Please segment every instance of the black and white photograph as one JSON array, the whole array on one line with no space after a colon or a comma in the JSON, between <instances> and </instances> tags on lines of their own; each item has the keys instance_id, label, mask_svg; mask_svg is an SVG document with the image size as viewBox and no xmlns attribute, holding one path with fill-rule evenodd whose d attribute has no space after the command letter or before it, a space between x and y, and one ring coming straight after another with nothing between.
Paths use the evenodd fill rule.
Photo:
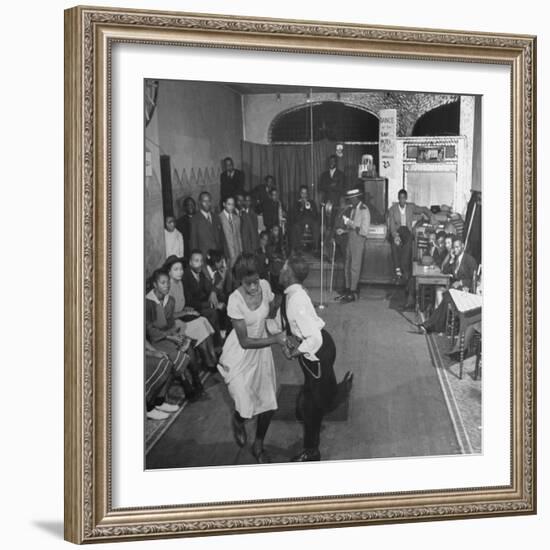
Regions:
<instances>
[{"instance_id":1,"label":"black and white photograph","mask_svg":"<svg viewBox=\"0 0 550 550\"><path fill-rule=\"evenodd\" d=\"M246 83L145 79L144 84L144 341L145 372L144 391L145 470L258 464L471 455L483 453L482 382L482 95Z\"/></svg>"}]
</instances>

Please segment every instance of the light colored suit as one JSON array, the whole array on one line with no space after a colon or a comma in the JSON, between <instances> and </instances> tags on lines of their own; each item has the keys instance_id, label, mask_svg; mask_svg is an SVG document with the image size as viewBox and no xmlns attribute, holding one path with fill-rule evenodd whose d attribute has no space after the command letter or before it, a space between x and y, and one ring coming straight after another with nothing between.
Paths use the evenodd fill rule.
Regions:
<instances>
[{"instance_id":1,"label":"light colored suit","mask_svg":"<svg viewBox=\"0 0 550 550\"><path fill-rule=\"evenodd\" d=\"M241 222L240 218L234 213L230 215L231 219L231 223L228 215L224 210L219 215L220 223L222 228L224 249L224 253L227 259L229 267L233 267L234 264L237 257L242 253Z\"/></svg>"},{"instance_id":2,"label":"light colored suit","mask_svg":"<svg viewBox=\"0 0 550 550\"><path fill-rule=\"evenodd\" d=\"M353 222L353 227L348 227L348 240L345 261L345 279L346 287L354 292L357 291L362 266L365 247L365 243L369 230L371 217L369 209L363 202L359 202L350 215Z\"/></svg>"},{"instance_id":3,"label":"light colored suit","mask_svg":"<svg viewBox=\"0 0 550 550\"><path fill-rule=\"evenodd\" d=\"M392 239L395 239L398 230L401 225L401 215L399 207L399 203L394 203L390 208L388 212L388 221L389 231ZM415 220L414 217L425 213L427 209L419 206L414 203L406 203L405 208L406 227L412 232L412 227Z\"/></svg>"}]
</instances>

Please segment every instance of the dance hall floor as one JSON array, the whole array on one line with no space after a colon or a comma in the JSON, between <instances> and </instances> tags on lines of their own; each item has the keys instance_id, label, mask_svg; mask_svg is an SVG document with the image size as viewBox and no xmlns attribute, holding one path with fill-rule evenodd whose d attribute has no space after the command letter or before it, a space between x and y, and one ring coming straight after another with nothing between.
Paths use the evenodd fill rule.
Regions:
<instances>
[{"instance_id":1,"label":"dance hall floor","mask_svg":"<svg viewBox=\"0 0 550 550\"><path fill-rule=\"evenodd\" d=\"M363 286L360 302L345 305L330 303L321 313L337 345L336 374L339 381L348 369L354 373L354 384L348 401L343 403L325 419L321 437L322 460L329 460L448 455L466 452L456 431L456 421L449 410L430 352L427 339L411 322L414 316L410 313L403 314L397 308L401 303L401 289ZM245 464L256 462L247 447L240 449L233 439L231 427L232 404L220 375L210 375L206 382L207 396L199 401L185 406L148 452L146 458L146 469ZM271 425L265 442L274 462L286 462L302 449L302 426L294 418L294 398L303 378L297 362L288 362L279 350L274 348L278 382L279 409ZM253 441L254 423L248 422L249 441Z\"/></svg>"}]
</instances>

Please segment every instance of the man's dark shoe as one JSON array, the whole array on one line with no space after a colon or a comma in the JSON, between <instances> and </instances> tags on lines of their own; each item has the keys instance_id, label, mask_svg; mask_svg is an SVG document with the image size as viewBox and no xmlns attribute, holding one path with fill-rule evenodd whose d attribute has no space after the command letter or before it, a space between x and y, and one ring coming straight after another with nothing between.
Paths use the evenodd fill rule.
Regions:
<instances>
[{"instance_id":1,"label":"man's dark shoe","mask_svg":"<svg viewBox=\"0 0 550 550\"><path fill-rule=\"evenodd\" d=\"M350 289L345 289L339 293L336 297L336 300L342 300L350 293Z\"/></svg>"},{"instance_id":2,"label":"man's dark shoe","mask_svg":"<svg viewBox=\"0 0 550 550\"><path fill-rule=\"evenodd\" d=\"M350 293L343 297L341 301L343 303L350 303L358 300L358 296L356 292L350 292Z\"/></svg>"},{"instance_id":3,"label":"man's dark shoe","mask_svg":"<svg viewBox=\"0 0 550 550\"><path fill-rule=\"evenodd\" d=\"M316 461L320 461L321 457L320 453L318 449L313 449L309 450L305 450L291 459L292 462L299 462Z\"/></svg>"},{"instance_id":4,"label":"man's dark shoe","mask_svg":"<svg viewBox=\"0 0 550 550\"><path fill-rule=\"evenodd\" d=\"M345 385L345 389L348 394L351 390L353 383L353 379L354 375L351 371L347 371L344 376L343 381Z\"/></svg>"}]
</instances>

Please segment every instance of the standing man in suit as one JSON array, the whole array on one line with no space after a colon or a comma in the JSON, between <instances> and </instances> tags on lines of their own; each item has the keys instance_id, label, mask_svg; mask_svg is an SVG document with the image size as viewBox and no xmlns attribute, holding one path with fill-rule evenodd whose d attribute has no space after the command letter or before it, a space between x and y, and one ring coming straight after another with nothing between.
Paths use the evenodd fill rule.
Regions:
<instances>
[{"instance_id":1,"label":"standing man in suit","mask_svg":"<svg viewBox=\"0 0 550 550\"><path fill-rule=\"evenodd\" d=\"M192 218L196 212L196 203L192 197L186 197L183 202L183 214L176 221L176 228L183 234L184 248L184 258L188 261L191 248L190 238L191 232L191 222Z\"/></svg>"},{"instance_id":2,"label":"standing man in suit","mask_svg":"<svg viewBox=\"0 0 550 550\"><path fill-rule=\"evenodd\" d=\"M225 199L223 203L223 209L219 216L220 223L222 228L223 238L223 250L228 263L228 267L232 269L236 259L242 252L241 227L241 221L239 217L235 212L235 199L230 196Z\"/></svg>"},{"instance_id":3,"label":"standing man in suit","mask_svg":"<svg viewBox=\"0 0 550 550\"><path fill-rule=\"evenodd\" d=\"M330 218L327 215L327 229L331 229L333 226L335 214L340 202L340 198L344 195L345 189L344 173L337 167L337 155L331 155L328 160L328 170L323 172L320 177L318 188L320 193L320 202L323 203L331 202L333 207Z\"/></svg>"},{"instance_id":4,"label":"standing man in suit","mask_svg":"<svg viewBox=\"0 0 550 550\"><path fill-rule=\"evenodd\" d=\"M238 194L244 194L245 175L242 171L234 168L234 164L231 157L226 157L223 162L224 164L224 170L220 176L220 202L222 203L229 196L234 197Z\"/></svg>"},{"instance_id":5,"label":"standing man in suit","mask_svg":"<svg viewBox=\"0 0 550 550\"><path fill-rule=\"evenodd\" d=\"M253 193L254 210L258 215L263 214L265 204L269 201L269 195L271 190L274 186L274 179L272 175L268 175L264 177L264 182L258 185L254 188Z\"/></svg>"},{"instance_id":6,"label":"standing man in suit","mask_svg":"<svg viewBox=\"0 0 550 550\"><path fill-rule=\"evenodd\" d=\"M407 284L411 276L412 271L413 235L413 228L414 216L420 215L424 215L433 221L433 213L426 207L422 207L415 204L407 202L407 190L401 189L398 193L398 202L391 206L388 213L388 220L391 242L392 256L396 278Z\"/></svg>"},{"instance_id":7,"label":"standing man in suit","mask_svg":"<svg viewBox=\"0 0 550 550\"><path fill-rule=\"evenodd\" d=\"M349 204L349 216L345 213L342 217L345 229L338 229L337 233L341 235L347 232L348 236L345 258L344 270L345 272L345 290L339 298L344 304L358 300L359 296L358 286L361 272L366 241L370 225L370 212L367 206L362 200L363 194L362 190L357 188L348 191L345 196L346 200Z\"/></svg>"},{"instance_id":8,"label":"standing man in suit","mask_svg":"<svg viewBox=\"0 0 550 550\"><path fill-rule=\"evenodd\" d=\"M263 211L263 220L266 230L270 231L272 227L279 226L284 234L284 228L286 220L285 211L279 198L279 194L277 188L272 188L269 193L269 200L264 204Z\"/></svg>"},{"instance_id":9,"label":"standing man in suit","mask_svg":"<svg viewBox=\"0 0 550 550\"><path fill-rule=\"evenodd\" d=\"M244 253L250 253L255 254L259 246L258 217L256 213L252 208L252 197L250 193L245 193L242 207L240 211L241 228L242 248Z\"/></svg>"},{"instance_id":10,"label":"standing man in suit","mask_svg":"<svg viewBox=\"0 0 550 550\"><path fill-rule=\"evenodd\" d=\"M197 249L201 251L204 257L210 249L222 249L222 232L220 224L219 217L213 214L212 209L212 202L210 193L203 191L199 196L199 210L193 217L191 221L191 249Z\"/></svg>"},{"instance_id":11,"label":"standing man in suit","mask_svg":"<svg viewBox=\"0 0 550 550\"><path fill-rule=\"evenodd\" d=\"M307 224L311 231L313 243L313 252L317 252L320 236L320 231L316 204L310 200L309 195L308 186L302 185L299 191L300 195L295 205L292 218L291 241L292 249L295 251L301 249L301 240L304 233Z\"/></svg>"}]
</instances>

